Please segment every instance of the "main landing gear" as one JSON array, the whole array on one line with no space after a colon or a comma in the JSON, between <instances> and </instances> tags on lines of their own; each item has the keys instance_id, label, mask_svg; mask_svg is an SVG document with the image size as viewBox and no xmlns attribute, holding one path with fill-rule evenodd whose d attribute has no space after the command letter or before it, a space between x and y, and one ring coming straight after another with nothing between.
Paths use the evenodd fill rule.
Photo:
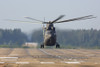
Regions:
<instances>
[{"instance_id":1,"label":"main landing gear","mask_svg":"<svg viewBox=\"0 0 100 67\"><path fill-rule=\"evenodd\" d=\"M44 48L44 47L43 43L40 48Z\"/></svg>"},{"instance_id":2,"label":"main landing gear","mask_svg":"<svg viewBox=\"0 0 100 67\"><path fill-rule=\"evenodd\" d=\"M60 48L60 46L57 42L56 44L56 48ZM41 44L40 48L44 48L44 44Z\"/></svg>"},{"instance_id":3,"label":"main landing gear","mask_svg":"<svg viewBox=\"0 0 100 67\"><path fill-rule=\"evenodd\" d=\"M57 42L56 44L56 48L60 48L60 46Z\"/></svg>"}]
</instances>

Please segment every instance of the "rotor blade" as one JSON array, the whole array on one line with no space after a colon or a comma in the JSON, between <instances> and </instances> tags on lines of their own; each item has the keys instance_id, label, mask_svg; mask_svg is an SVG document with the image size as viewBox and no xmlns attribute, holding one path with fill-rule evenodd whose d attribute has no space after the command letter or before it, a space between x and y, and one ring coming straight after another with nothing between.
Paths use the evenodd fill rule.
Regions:
<instances>
[{"instance_id":1,"label":"rotor blade","mask_svg":"<svg viewBox=\"0 0 100 67\"><path fill-rule=\"evenodd\" d=\"M34 22L26 21L14 20L6 19L6 21L10 21L19 22L30 23L37 23L37 22ZM39 22L41 25L42 23L43 22Z\"/></svg>"},{"instance_id":2,"label":"rotor blade","mask_svg":"<svg viewBox=\"0 0 100 67\"><path fill-rule=\"evenodd\" d=\"M29 17L24 17L31 20L39 21L40 22L45 22L40 20L39 20Z\"/></svg>"},{"instance_id":3,"label":"rotor blade","mask_svg":"<svg viewBox=\"0 0 100 67\"><path fill-rule=\"evenodd\" d=\"M51 22L52 23L53 23L64 17L66 15L60 15L58 18Z\"/></svg>"},{"instance_id":4,"label":"rotor blade","mask_svg":"<svg viewBox=\"0 0 100 67\"><path fill-rule=\"evenodd\" d=\"M84 20L88 19L97 18L92 15L87 15L89 16L86 16L75 18L62 21L55 22L58 23L67 22L79 20Z\"/></svg>"}]
</instances>

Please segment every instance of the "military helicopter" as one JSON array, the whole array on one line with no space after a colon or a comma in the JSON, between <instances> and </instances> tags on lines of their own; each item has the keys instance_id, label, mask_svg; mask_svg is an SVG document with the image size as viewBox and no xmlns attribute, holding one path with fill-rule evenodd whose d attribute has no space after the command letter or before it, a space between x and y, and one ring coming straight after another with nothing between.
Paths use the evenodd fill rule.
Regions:
<instances>
[{"instance_id":1,"label":"military helicopter","mask_svg":"<svg viewBox=\"0 0 100 67\"><path fill-rule=\"evenodd\" d=\"M40 48L44 48L44 46L56 46L56 48L60 48L60 46L57 42L56 39L57 41L56 37L56 33L54 25L56 23L70 22L72 21L83 20L95 18L97 18L92 15L85 16L71 19L61 21L57 21L61 19L66 15L60 15L58 18L52 21L47 22L39 20L29 17L24 17L31 20L39 21L38 22L42 24L43 24L43 31L44 40L40 47ZM25 21L13 20L9 20L11 21L24 22L28 22L33 23L35 22ZM46 24L46 26L45 28L44 24Z\"/></svg>"}]
</instances>

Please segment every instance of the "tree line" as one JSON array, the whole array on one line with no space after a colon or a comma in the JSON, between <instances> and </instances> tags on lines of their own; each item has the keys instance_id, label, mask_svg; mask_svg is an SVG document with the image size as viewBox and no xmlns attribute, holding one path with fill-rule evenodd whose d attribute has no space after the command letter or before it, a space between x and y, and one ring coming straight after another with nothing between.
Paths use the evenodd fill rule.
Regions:
<instances>
[{"instance_id":1,"label":"tree line","mask_svg":"<svg viewBox=\"0 0 100 67\"><path fill-rule=\"evenodd\" d=\"M27 41L27 35L24 33L19 29L13 29L15 30L8 29L2 30L4 29L0 29L0 46L8 47L9 46L20 46L25 42Z\"/></svg>"},{"instance_id":2,"label":"tree line","mask_svg":"<svg viewBox=\"0 0 100 67\"><path fill-rule=\"evenodd\" d=\"M89 48L100 48L100 30L93 29L87 30L84 29L80 30L58 30L56 31L57 37L57 41L60 45L64 45L70 47L74 47ZM42 43L43 41L43 37L42 32L43 34L42 30L38 30L34 32L33 31L32 38L31 40L35 42Z\"/></svg>"},{"instance_id":3,"label":"tree line","mask_svg":"<svg viewBox=\"0 0 100 67\"><path fill-rule=\"evenodd\" d=\"M100 30L92 29L88 30L82 29L84 30L60 30L60 29L56 31L57 37L57 42L61 45L69 47L76 47L91 48L100 48ZM28 38L30 37L28 36L24 33L20 30L22 29L18 29L10 30L12 29L7 29L3 30L5 29L0 29L0 46L5 46L9 45L10 46L20 46L26 42L30 41L29 40ZM31 37L30 42L36 42L40 44L43 42L43 31L41 30L37 30L35 31L30 35Z\"/></svg>"}]
</instances>

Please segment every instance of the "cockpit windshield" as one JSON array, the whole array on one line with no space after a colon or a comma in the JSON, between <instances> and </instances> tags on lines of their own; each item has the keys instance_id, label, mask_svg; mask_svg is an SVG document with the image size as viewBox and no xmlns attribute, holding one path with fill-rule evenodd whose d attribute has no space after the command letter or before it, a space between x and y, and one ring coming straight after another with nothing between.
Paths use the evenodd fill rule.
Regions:
<instances>
[{"instance_id":1,"label":"cockpit windshield","mask_svg":"<svg viewBox=\"0 0 100 67\"><path fill-rule=\"evenodd\" d=\"M45 35L46 34L51 34L51 31L46 31Z\"/></svg>"}]
</instances>

